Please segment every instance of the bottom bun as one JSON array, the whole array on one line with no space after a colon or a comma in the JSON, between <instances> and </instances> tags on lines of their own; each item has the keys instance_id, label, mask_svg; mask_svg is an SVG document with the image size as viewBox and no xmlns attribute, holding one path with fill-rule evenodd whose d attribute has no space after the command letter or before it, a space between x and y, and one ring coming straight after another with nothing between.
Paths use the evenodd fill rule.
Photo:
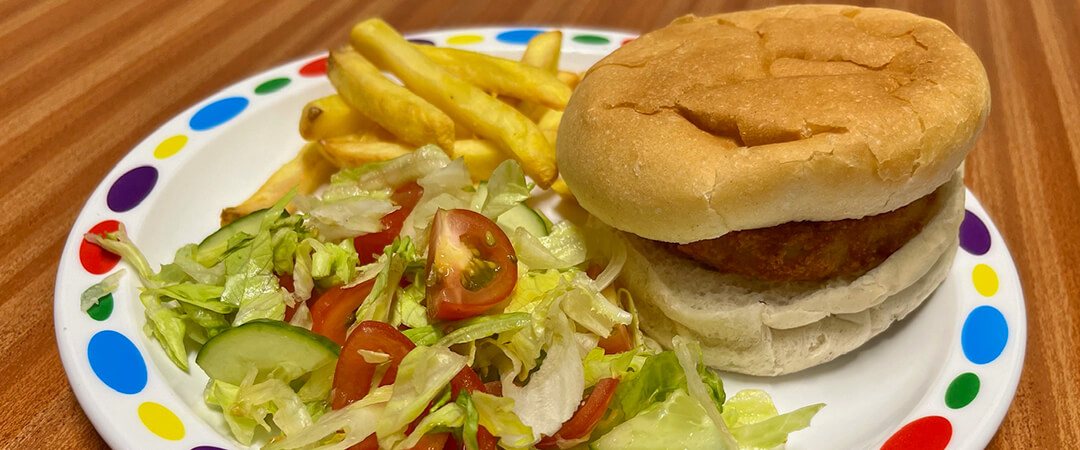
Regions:
<instances>
[{"instance_id":1,"label":"bottom bun","mask_svg":"<svg viewBox=\"0 0 1080 450\"><path fill-rule=\"evenodd\" d=\"M920 234L876 268L857 278L845 280L830 280L825 283L777 286L779 282L767 283L719 273L702 268L690 260L673 255L655 243L622 233L628 244L628 259L619 281L632 295L637 305L643 331L666 347L675 334L701 341L705 364L718 369L754 375L777 375L799 371L831 360L860 346L918 307L944 280L951 267L958 244L957 235L963 216L964 189L959 175L943 186L941 208ZM795 326L774 327L776 307L781 305L789 317L814 317ZM825 312L811 298L842 299L848 307ZM791 298L775 299L777 291L791 292ZM850 305L867 305L854 311Z\"/></svg>"}]
</instances>

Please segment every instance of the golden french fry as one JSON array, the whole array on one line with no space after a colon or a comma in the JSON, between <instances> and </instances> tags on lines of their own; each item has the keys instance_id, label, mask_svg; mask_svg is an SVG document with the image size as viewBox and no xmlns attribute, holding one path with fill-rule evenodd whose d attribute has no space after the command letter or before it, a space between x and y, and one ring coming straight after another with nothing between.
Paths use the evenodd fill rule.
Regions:
<instances>
[{"instance_id":1,"label":"golden french fry","mask_svg":"<svg viewBox=\"0 0 1080 450\"><path fill-rule=\"evenodd\" d=\"M558 80L554 75L542 69L511 60L459 49L421 45L412 46L452 74L479 87L485 91L533 102L555 109L564 109L573 90Z\"/></svg>"},{"instance_id":2,"label":"golden french fry","mask_svg":"<svg viewBox=\"0 0 1080 450\"><path fill-rule=\"evenodd\" d=\"M355 167L372 162L384 161L404 155L412 151L413 147L401 143L372 139L368 136L358 135L347 135L338 137L324 139L320 141L323 156L339 168Z\"/></svg>"},{"instance_id":3,"label":"golden french fry","mask_svg":"<svg viewBox=\"0 0 1080 450\"><path fill-rule=\"evenodd\" d=\"M451 118L427 101L400 85L390 81L373 65L362 56L350 48L332 51L327 62L328 77L343 99L351 106L405 142L418 146L435 143L447 151L452 147L455 135L455 124Z\"/></svg>"},{"instance_id":4,"label":"golden french fry","mask_svg":"<svg viewBox=\"0 0 1080 450\"><path fill-rule=\"evenodd\" d=\"M251 213L271 206L289 192L293 187L297 187L299 194L311 194L320 186L328 182L331 175L337 171L337 167L322 156L319 142L308 142L301 149L295 158L281 166L254 194L242 203L234 207L225 208L221 214L221 222L222 226Z\"/></svg>"},{"instance_id":5,"label":"golden french fry","mask_svg":"<svg viewBox=\"0 0 1080 450\"><path fill-rule=\"evenodd\" d=\"M569 189L565 182L561 177L552 184L551 189L564 198L568 198L573 199L574 197L572 193Z\"/></svg>"},{"instance_id":6,"label":"golden french fry","mask_svg":"<svg viewBox=\"0 0 1080 450\"><path fill-rule=\"evenodd\" d=\"M354 47L378 66L390 70L411 90L444 111L458 123L467 127L480 136L489 139L518 159L524 171L539 185L546 188L557 178L557 171L554 150L536 124L516 110L486 93L479 88L455 76L425 56L421 51L410 44L381 19L369 19L355 26L351 33L351 42Z\"/></svg>"},{"instance_id":7,"label":"golden french fry","mask_svg":"<svg viewBox=\"0 0 1080 450\"><path fill-rule=\"evenodd\" d=\"M472 181L477 182L489 179L496 167L503 161L507 159L504 153L497 148L492 142L484 140L471 139L469 140L458 140L455 144L454 149L449 156L453 159L463 158L465 164L471 175Z\"/></svg>"},{"instance_id":8,"label":"golden french fry","mask_svg":"<svg viewBox=\"0 0 1080 450\"><path fill-rule=\"evenodd\" d=\"M530 40L522 57L522 63L540 68L551 74L557 74L559 59L561 51L562 33L558 31L550 31L536 35ZM539 120L550 108L530 101L522 101L516 106L518 110L535 122ZM554 143L553 139L548 141Z\"/></svg>"},{"instance_id":9,"label":"golden french fry","mask_svg":"<svg viewBox=\"0 0 1080 450\"><path fill-rule=\"evenodd\" d=\"M538 126L542 132L547 137L549 142L553 145L555 145L558 129L563 113L562 111L553 110L547 109L543 114L541 118L537 121Z\"/></svg>"},{"instance_id":10,"label":"golden french fry","mask_svg":"<svg viewBox=\"0 0 1080 450\"><path fill-rule=\"evenodd\" d=\"M572 89L575 89L582 77L577 73L565 71L559 71L556 75L557 78Z\"/></svg>"},{"instance_id":11,"label":"golden french fry","mask_svg":"<svg viewBox=\"0 0 1080 450\"><path fill-rule=\"evenodd\" d=\"M521 60L522 63L543 69L552 74L557 74L561 51L562 35L561 31L550 31L538 34L529 40Z\"/></svg>"},{"instance_id":12,"label":"golden french fry","mask_svg":"<svg viewBox=\"0 0 1080 450\"><path fill-rule=\"evenodd\" d=\"M316 141L326 138L341 136L361 132L365 132L381 128L379 125L350 106L345 101L340 95L335 94L307 102L302 112L299 125L300 134L305 140Z\"/></svg>"}]
</instances>

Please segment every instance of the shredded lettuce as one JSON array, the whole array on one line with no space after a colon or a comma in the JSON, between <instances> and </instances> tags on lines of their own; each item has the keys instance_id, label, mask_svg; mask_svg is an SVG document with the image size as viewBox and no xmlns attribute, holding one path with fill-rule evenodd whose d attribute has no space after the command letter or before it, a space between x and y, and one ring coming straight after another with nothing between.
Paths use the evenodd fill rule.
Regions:
<instances>
[{"instance_id":1,"label":"shredded lettuce","mask_svg":"<svg viewBox=\"0 0 1080 450\"><path fill-rule=\"evenodd\" d=\"M146 291L159 295L173 299L183 303L198 307L221 314L227 314L237 311L237 306L233 304L220 301L224 290L223 286L190 283L183 283L155 289L149 289Z\"/></svg>"},{"instance_id":2,"label":"shredded lettuce","mask_svg":"<svg viewBox=\"0 0 1080 450\"><path fill-rule=\"evenodd\" d=\"M459 158L438 169L431 172L418 179L417 183L424 189L423 194L411 213L403 222L401 236L410 237L422 248L427 244L427 229L430 225L435 214L440 209L455 209L468 207L474 191L470 175L462 159Z\"/></svg>"},{"instance_id":3,"label":"shredded lettuce","mask_svg":"<svg viewBox=\"0 0 1080 450\"><path fill-rule=\"evenodd\" d=\"M119 286L119 281L127 271L121 269L116 272L105 277L102 281L91 286L85 290L80 297L80 309L85 312L98 303L100 299L106 295L115 291Z\"/></svg>"},{"instance_id":4,"label":"shredded lettuce","mask_svg":"<svg viewBox=\"0 0 1080 450\"><path fill-rule=\"evenodd\" d=\"M376 424L386 408L386 404L392 395L393 386L383 386L374 390L362 399L348 405L341 409L327 412L312 425L283 439L276 440L264 446L262 450L276 450L318 448L322 450L344 450L364 440L374 432Z\"/></svg>"},{"instance_id":5,"label":"shredded lettuce","mask_svg":"<svg viewBox=\"0 0 1080 450\"><path fill-rule=\"evenodd\" d=\"M531 320L530 314L523 312L518 312L487 316L481 316L461 321L453 325L454 330L448 333L439 341L439 345L449 346L473 341L500 333L519 329L529 324Z\"/></svg>"},{"instance_id":6,"label":"shredded lettuce","mask_svg":"<svg viewBox=\"0 0 1080 450\"><path fill-rule=\"evenodd\" d=\"M333 176L331 180L332 184L342 184L350 182L360 189L368 191L383 189L392 189L407 183L421 178L449 164L450 160L444 151L434 145L425 145L403 156L386 161L366 164L355 168L344 169Z\"/></svg>"},{"instance_id":7,"label":"shredded lettuce","mask_svg":"<svg viewBox=\"0 0 1080 450\"><path fill-rule=\"evenodd\" d=\"M398 444L396 448L409 449L415 446L424 435L439 429L456 428L464 426L465 416L465 412L461 406L455 403L448 403L434 409L428 414L421 419L416 428L405 440Z\"/></svg>"},{"instance_id":8,"label":"shredded lettuce","mask_svg":"<svg viewBox=\"0 0 1080 450\"><path fill-rule=\"evenodd\" d=\"M424 270L414 270L411 278L411 283L407 288L396 287L395 300L389 323L394 326L406 325L411 328L423 328L430 325L426 309L424 305L425 296ZM405 269L407 274L410 269Z\"/></svg>"},{"instance_id":9,"label":"shredded lettuce","mask_svg":"<svg viewBox=\"0 0 1080 450\"><path fill-rule=\"evenodd\" d=\"M495 436L500 438L499 443L506 448L523 448L535 442L532 429L528 426L521 422L520 418L513 412L515 408L515 402L512 398L496 396L477 391L472 393L471 399L476 408L479 425L482 426Z\"/></svg>"},{"instance_id":10,"label":"shredded lettuce","mask_svg":"<svg viewBox=\"0 0 1080 450\"><path fill-rule=\"evenodd\" d=\"M707 387L699 371L700 364L702 357L699 344L695 341L691 341L680 336L675 336L672 340L674 352L685 375L686 387L690 395L699 402L721 434L723 439L720 443L729 448L738 448L736 441L729 431L721 415L721 403L717 402L716 387ZM722 385L718 390L723 394ZM719 377L714 379L719 382Z\"/></svg>"},{"instance_id":11,"label":"shredded lettuce","mask_svg":"<svg viewBox=\"0 0 1080 450\"><path fill-rule=\"evenodd\" d=\"M138 249L128 236L124 225L120 224L118 230L104 236L90 233L83 235L86 240L99 246L110 252L121 256L124 261L134 268L143 285L149 287L158 287L158 282L154 280L155 274L146 258Z\"/></svg>"},{"instance_id":12,"label":"shredded lettuce","mask_svg":"<svg viewBox=\"0 0 1080 450\"><path fill-rule=\"evenodd\" d=\"M383 322L389 322L393 304L394 294L407 267L420 259L413 244L412 239L406 238L395 238L394 242L384 249L384 254L379 258L383 263L382 269L376 277L371 291L356 312L356 324L368 320L377 320Z\"/></svg>"},{"instance_id":13,"label":"shredded lettuce","mask_svg":"<svg viewBox=\"0 0 1080 450\"><path fill-rule=\"evenodd\" d=\"M223 285L225 278L225 269L224 265L216 264L211 267L207 267L199 262L195 259L199 245L193 244L188 244L177 250L172 264L182 271L195 282L200 284L215 285Z\"/></svg>"},{"instance_id":14,"label":"shredded lettuce","mask_svg":"<svg viewBox=\"0 0 1080 450\"><path fill-rule=\"evenodd\" d=\"M738 442L741 449L770 449L785 443L790 433L808 427L812 418L824 405L820 403L803 407L783 415L779 414L770 397L765 391L751 389L738 392L724 403L723 419Z\"/></svg>"},{"instance_id":15,"label":"shredded lettuce","mask_svg":"<svg viewBox=\"0 0 1080 450\"><path fill-rule=\"evenodd\" d=\"M738 449L730 444L731 436L723 433L715 426L702 406L681 388L671 392L662 402L652 405L603 435L590 446L596 450L605 450L674 448L687 449Z\"/></svg>"},{"instance_id":16,"label":"shredded lettuce","mask_svg":"<svg viewBox=\"0 0 1080 450\"><path fill-rule=\"evenodd\" d=\"M477 410L467 389L461 389L455 402L461 409L463 413L463 420L461 432L461 440L467 450L478 450L479 446L477 436L479 429L479 420Z\"/></svg>"},{"instance_id":17,"label":"shredded lettuce","mask_svg":"<svg viewBox=\"0 0 1080 450\"><path fill-rule=\"evenodd\" d=\"M590 350L583 361L584 374L586 388L594 385L600 380L606 378L616 378L623 379L628 373L640 371L647 357L642 352L642 348L635 348L624 352L607 355L603 349L597 347Z\"/></svg>"},{"instance_id":18,"label":"shredded lettuce","mask_svg":"<svg viewBox=\"0 0 1080 450\"><path fill-rule=\"evenodd\" d=\"M548 316L551 322L552 338L542 365L539 370L531 374L529 381L525 386L519 387L513 383L514 372L502 374L503 395L515 401L514 411L523 423L532 427L534 440L538 440L541 435L552 435L571 417L576 410L584 392L584 374L581 355L569 320L557 309L559 305L551 304Z\"/></svg>"},{"instance_id":19,"label":"shredded lettuce","mask_svg":"<svg viewBox=\"0 0 1080 450\"><path fill-rule=\"evenodd\" d=\"M188 371L188 356L184 341L186 334L186 324L183 317L180 306L177 302L163 303L157 295L145 292L138 296L145 309L144 313L147 321L144 327L144 331L155 339L161 344L167 355L176 365L184 371Z\"/></svg>"},{"instance_id":20,"label":"shredded lettuce","mask_svg":"<svg viewBox=\"0 0 1080 450\"><path fill-rule=\"evenodd\" d=\"M441 339L442 334L436 327L429 325L428 326L417 328L413 328L403 331L402 333L417 345L429 346L434 345Z\"/></svg>"},{"instance_id":21,"label":"shredded lettuce","mask_svg":"<svg viewBox=\"0 0 1080 450\"><path fill-rule=\"evenodd\" d=\"M393 447L399 442L405 439L405 428L421 414L451 380L466 364L466 357L457 354L444 347L435 346L429 347L419 346L408 353L402 360L398 368L397 380L394 384L394 392L376 426L376 431L380 444L387 447Z\"/></svg>"},{"instance_id":22,"label":"shredded lettuce","mask_svg":"<svg viewBox=\"0 0 1080 450\"><path fill-rule=\"evenodd\" d=\"M475 199L473 205L476 211L493 220L503 213L528 199L531 186L526 183L523 171L519 164L513 160L506 160L496 167L489 180L482 199Z\"/></svg>"}]
</instances>

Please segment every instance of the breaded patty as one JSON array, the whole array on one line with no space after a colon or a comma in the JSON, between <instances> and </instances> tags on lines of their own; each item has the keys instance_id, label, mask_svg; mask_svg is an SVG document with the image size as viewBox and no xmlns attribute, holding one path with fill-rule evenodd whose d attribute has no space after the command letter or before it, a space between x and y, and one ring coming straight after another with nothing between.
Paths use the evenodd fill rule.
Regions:
<instances>
[{"instance_id":1,"label":"breaded patty","mask_svg":"<svg viewBox=\"0 0 1080 450\"><path fill-rule=\"evenodd\" d=\"M894 211L858 219L820 222L792 222L766 228L730 232L718 238L671 246L676 251L718 271L773 281L818 280L847 275L859 275L875 267L919 233L933 214L932 205L936 191Z\"/></svg>"}]
</instances>

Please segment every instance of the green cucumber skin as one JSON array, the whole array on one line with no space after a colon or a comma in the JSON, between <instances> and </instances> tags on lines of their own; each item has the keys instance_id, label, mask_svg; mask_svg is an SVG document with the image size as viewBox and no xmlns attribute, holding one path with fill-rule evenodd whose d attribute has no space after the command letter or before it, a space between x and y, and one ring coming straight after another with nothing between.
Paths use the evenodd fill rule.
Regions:
<instances>
[{"instance_id":1,"label":"green cucumber skin","mask_svg":"<svg viewBox=\"0 0 1080 450\"><path fill-rule=\"evenodd\" d=\"M525 228L525 230L537 237L547 236L550 231L542 215L538 212L524 204L519 204L499 216L496 220L497 223L511 230L518 228Z\"/></svg>"},{"instance_id":2,"label":"green cucumber skin","mask_svg":"<svg viewBox=\"0 0 1080 450\"><path fill-rule=\"evenodd\" d=\"M336 359L340 352L340 347L330 339L301 327L294 326L281 321L258 319L225 331L208 340L200 350L195 361L212 379L216 379L232 384L239 384L247 373L248 369L253 365L263 372L285 364L293 365L305 372L310 372Z\"/></svg>"}]
</instances>

